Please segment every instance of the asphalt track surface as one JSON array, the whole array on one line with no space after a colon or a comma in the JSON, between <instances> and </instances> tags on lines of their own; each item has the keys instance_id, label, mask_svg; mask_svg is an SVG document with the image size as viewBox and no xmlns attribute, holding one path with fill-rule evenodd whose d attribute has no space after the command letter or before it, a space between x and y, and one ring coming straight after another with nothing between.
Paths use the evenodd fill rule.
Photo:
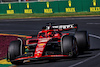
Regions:
<instances>
[{"instance_id":1,"label":"asphalt track surface","mask_svg":"<svg viewBox=\"0 0 100 67\"><path fill-rule=\"evenodd\" d=\"M66 18L39 18L35 19L37 18L31 19L23 19L7 20L0 20L0 32L3 33L9 33L18 34L31 35L35 35L40 31L42 27L46 25L46 23L51 22L55 22L55 24L65 24L74 23L79 25L79 30L87 30L89 34L90 38L90 44L91 46L89 51L86 51L78 56L77 58L72 58L60 59L54 62L50 62L46 60L44 61L40 61L27 63L23 65L19 65L16 67L100 67L100 17L72 17L68 18L64 17Z\"/></svg>"}]
</instances>

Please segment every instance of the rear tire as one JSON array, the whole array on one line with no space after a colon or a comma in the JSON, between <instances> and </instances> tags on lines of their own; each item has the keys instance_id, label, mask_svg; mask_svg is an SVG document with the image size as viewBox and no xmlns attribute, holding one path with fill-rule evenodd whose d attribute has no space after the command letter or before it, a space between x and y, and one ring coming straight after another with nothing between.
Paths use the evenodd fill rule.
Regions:
<instances>
[{"instance_id":1,"label":"rear tire","mask_svg":"<svg viewBox=\"0 0 100 67\"><path fill-rule=\"evenodd\" d=\"M21 46L21 41L17 40L16 41L12 41L9 46L7 54L7 59L9 62L10 60L12 64L22 64L24 62L20 62L20 63L12 61L12 60L16 59L16 57L21 55L21 51L19 50L22 50L22 53L23 55L25 50L24 45L22 45L22 49L20 48Z\"/></svg>"},{"instance_id":2,"label":"rear tire","mask_svg":"<svg viewBox=\"0 0 100 67\"><path fill-rule=\"evenodd\" d=\"M75 37L77 41L78 48L79 52L83 52L85 50L89 50L90 46L89 41L89 37L87 31L79 31L75 33Z\"/></svg>"},{"instance_id":3,"label":"rear tire","mask_svg":"<svg viewBox=\"0 0 100 67\"><path fill-rule=\"evenodd\" d=\"M77 57L78 55L77 43L75 37L71 36L66 36L66 35L62 37L62 39L61 50L62 54L71 56L72 57Z\"/></svg>"}]
</instances>

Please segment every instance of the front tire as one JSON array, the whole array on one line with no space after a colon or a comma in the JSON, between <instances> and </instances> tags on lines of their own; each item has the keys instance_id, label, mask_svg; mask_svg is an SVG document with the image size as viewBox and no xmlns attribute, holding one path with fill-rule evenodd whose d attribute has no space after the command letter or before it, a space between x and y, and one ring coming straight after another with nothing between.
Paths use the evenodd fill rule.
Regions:
<instances>
[{"instance_id":1,"label":"front tire","mask_svg":"<svg viewBox=\"0 0 100 67\"><path fill-rule=\"evenodd\" d=\"M7 54L7 59L9 62L10 60L12 64L18 64L16 65L21 64L22 64L22 62L18 63L18 62L11 61L17 58L16 57L21 55L22 54L20 53L24 54L24 46L23 44L21 49L21 41L17 40L16 41L12 41L9 46ZM22 51L23 52L21 52L21 51Z\"/></svg>"}]
</instances>

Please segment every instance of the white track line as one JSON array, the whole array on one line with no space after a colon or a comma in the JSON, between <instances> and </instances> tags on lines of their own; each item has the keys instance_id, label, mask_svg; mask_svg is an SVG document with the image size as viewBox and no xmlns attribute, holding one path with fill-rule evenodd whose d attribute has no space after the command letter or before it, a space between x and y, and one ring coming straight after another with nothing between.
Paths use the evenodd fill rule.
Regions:
<instances>
[{"instance_id":1,"label":"white track line","mask_svg":"<svg viewBox=\"0 0 100 67\"><path fill-rule=\"evenodd\" d=\"M91 37L92 37L100 39L100 36L95 35L91 34L88 35Z\"/></svg>"},{"instance_id":2,"label":"white track line","mask_svg":"<svg viewBox=\"0 0 100 67\"><path fill-rule=\"evenodd\" d=\"M98 56L100 56L100 53L98 53L98 54L85 60L79 62L70 66L67 67L74 67L83 63L89 60L96 58ZM89 34L90 37L94 37L100 39L100 36L94 35L93 34Z\"/></svg>"},{"instance_id":3,"label":"white track line","mask_svg":"<svg viewBox=\"0 0 100 67\"><path fill-rule=\"evenodd\" d=\"M100 23L87 23L85 24L92 25L99 25Z\"/></svg>"}]
</instances>

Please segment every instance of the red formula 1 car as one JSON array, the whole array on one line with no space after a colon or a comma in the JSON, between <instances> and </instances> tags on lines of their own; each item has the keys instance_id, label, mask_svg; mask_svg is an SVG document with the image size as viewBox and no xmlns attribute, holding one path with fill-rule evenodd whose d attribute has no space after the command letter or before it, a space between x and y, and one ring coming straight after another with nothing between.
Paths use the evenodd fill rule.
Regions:
<instances>
[{"instance_id":1,"label":"red formula 1 car","mask_svg":"<svg viewBox=\"0 0 100 67\"><path fill-rule=\"evenodd\" d=\"M54 26L50 23L49 25L42 28L42 31L39 32L37 36L38 37L34 39L34 37L26 40L26 45L23 45L23 43L21 39L15 40L17 41L12 41L9 46L7 56L7 60L13 63L14 64L21 64L26 60L32 60L34 61L39 60L43 60L45 59L50 60L51 58L64 57L77 57L78 53L78 52L86 50L88 50L90 46L89 43L89 37L86 31L77 31L78 27L78 25L77 24L61 25L54 25ZM73 28L76 31L72 32Z\"/></svg>"}]
</instances>

